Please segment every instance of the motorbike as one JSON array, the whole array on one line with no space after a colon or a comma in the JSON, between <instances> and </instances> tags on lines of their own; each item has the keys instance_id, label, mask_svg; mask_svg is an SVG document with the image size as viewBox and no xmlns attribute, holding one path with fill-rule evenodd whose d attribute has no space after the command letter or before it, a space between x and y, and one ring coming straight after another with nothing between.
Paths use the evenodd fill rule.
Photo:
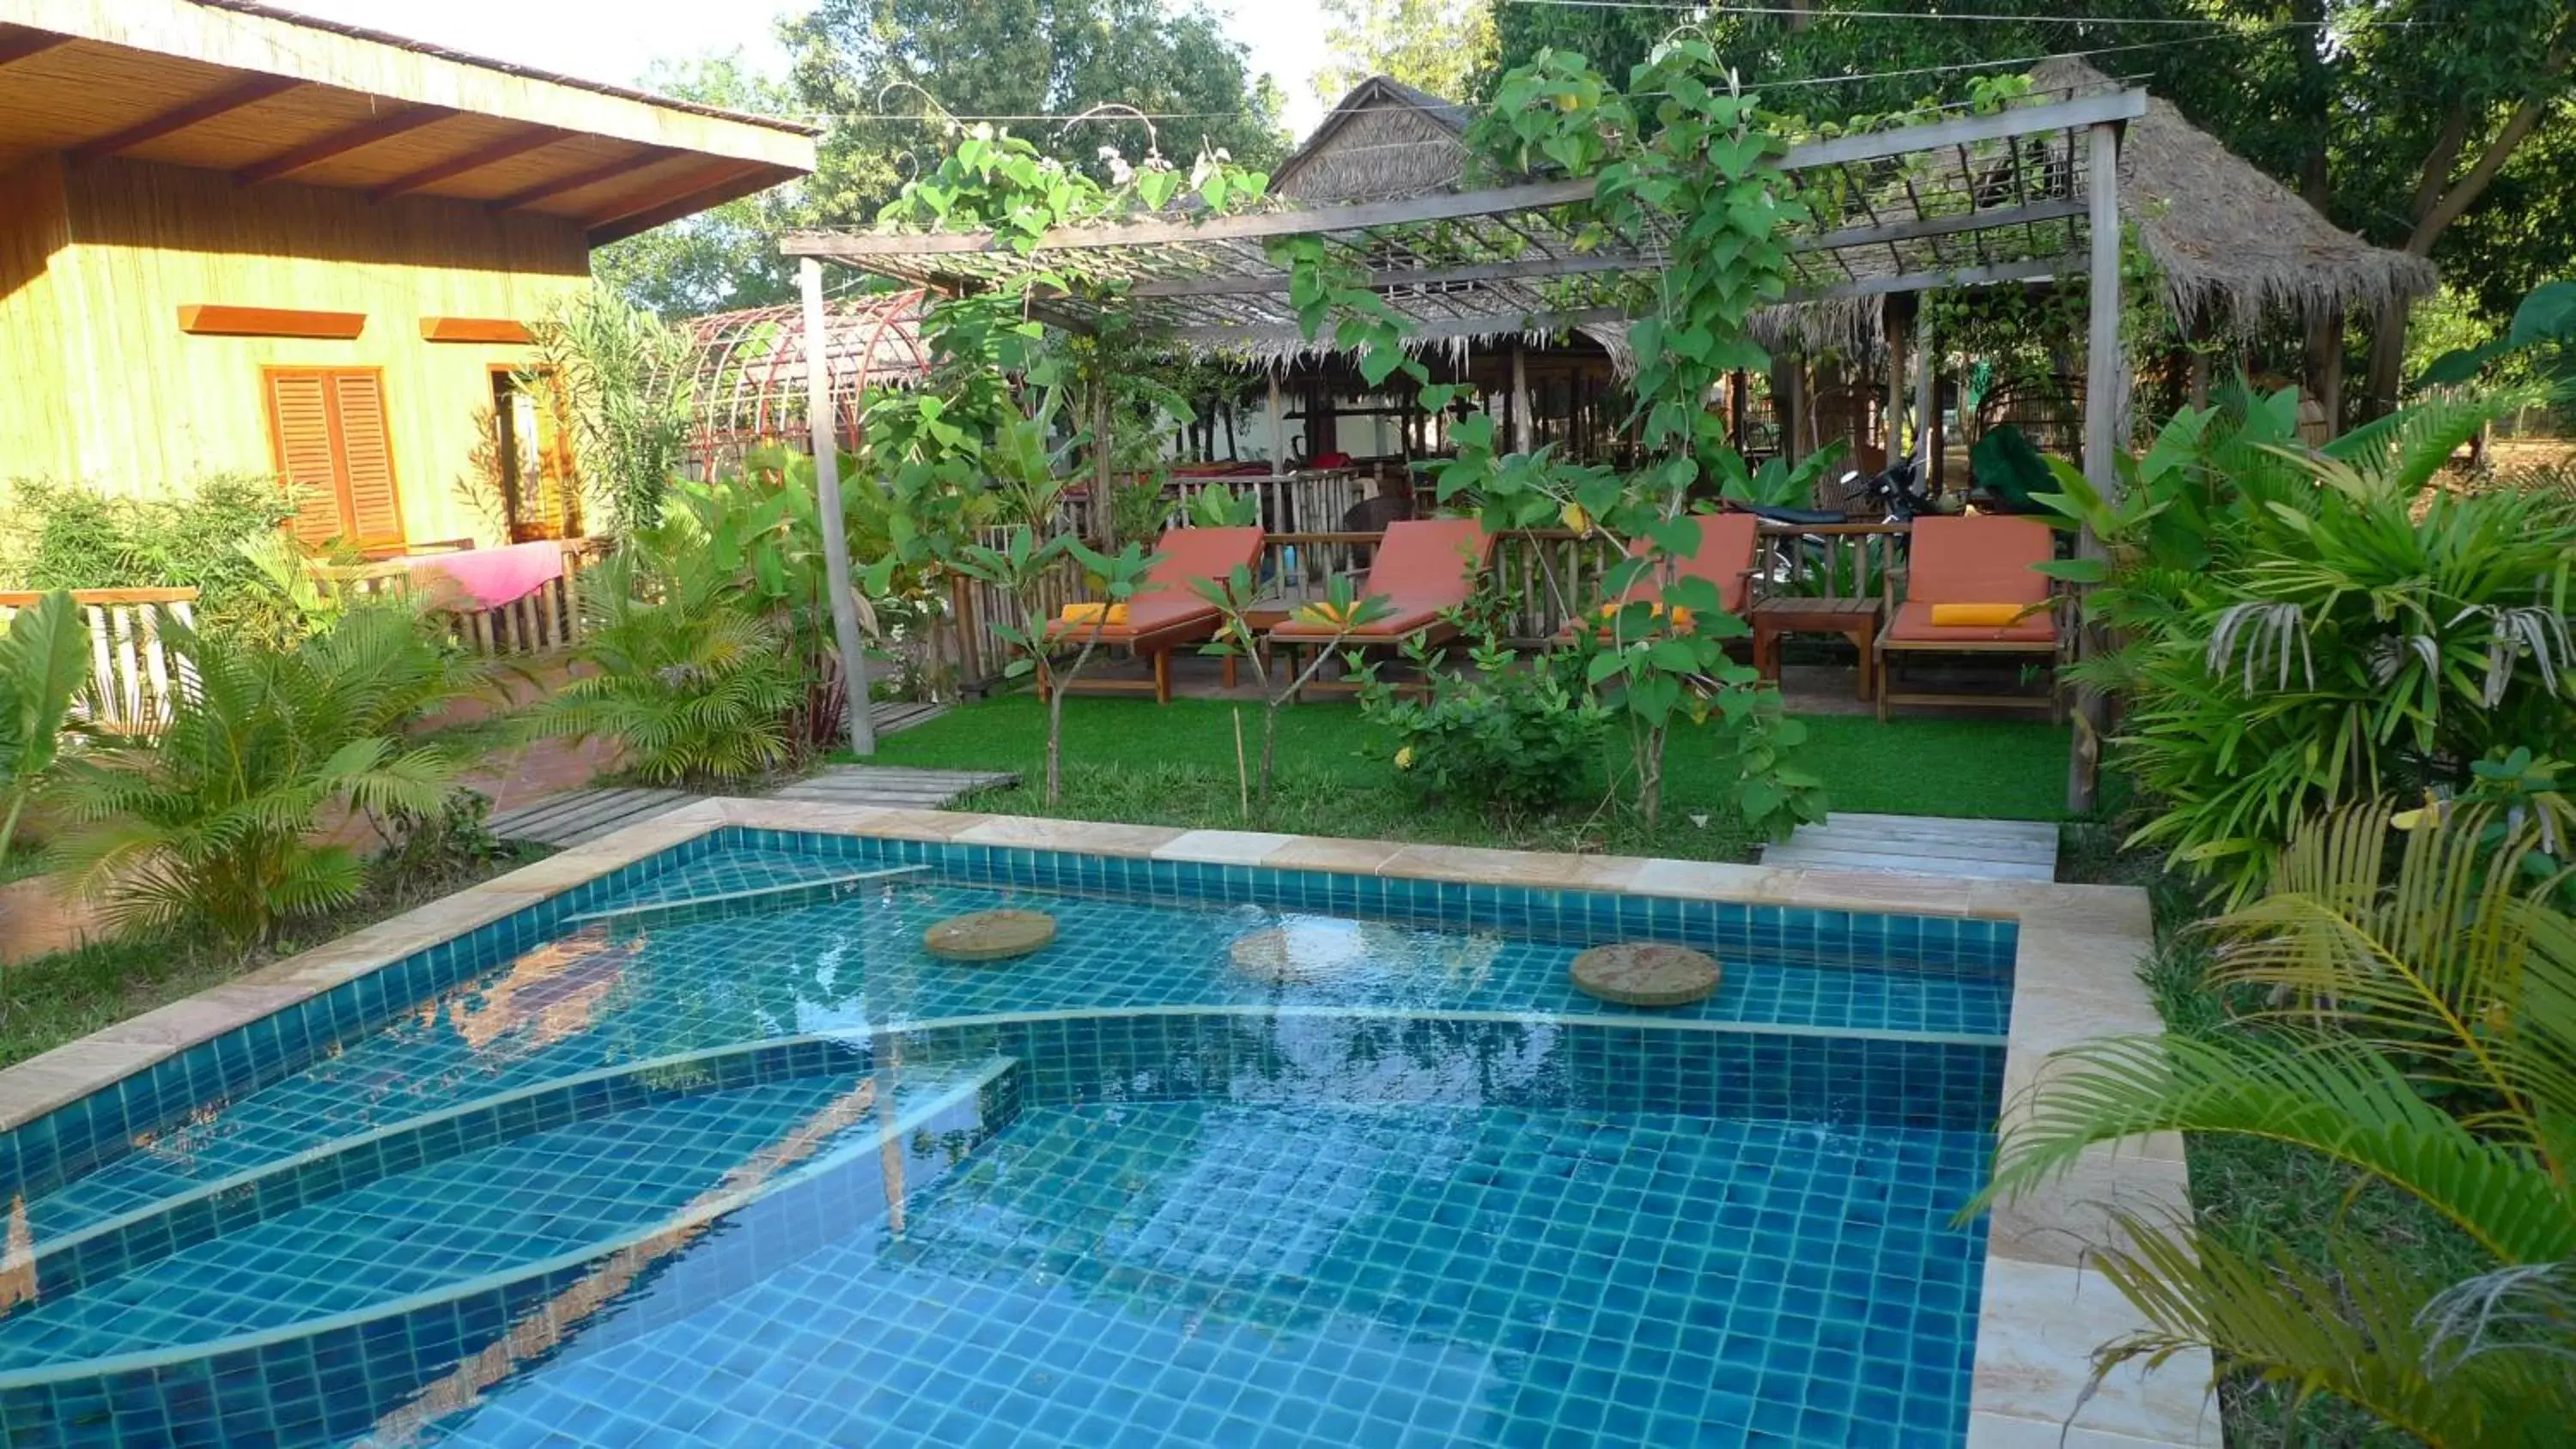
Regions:
<instances>
[{"instance_id":1,"label":"motorbike","mask_svg":"<svg viewBox=\"0 0 2576 1449\"><path fill-rule=\"evenodd\" d=\"M1856 471L1846 473L1840 481L1847 491L1855 491L1875 504L1885 524L1910 524L1916 517L1936 512L1919 459L1909 456L1895 460L1887 469L1866 477ZM1816 576L1829 566L1834 554L1833 538L1818 531L1768 538L1757 572L1765 586L1786 592L1798 578ZM1841 510L1738 503L1728 505L1736 510L1752 513L1766 522L1796 528L1815 529L1860 521ZM1888 541L1901 557L1908 540L1900 534Z\"/></svg>"}]
</instances>

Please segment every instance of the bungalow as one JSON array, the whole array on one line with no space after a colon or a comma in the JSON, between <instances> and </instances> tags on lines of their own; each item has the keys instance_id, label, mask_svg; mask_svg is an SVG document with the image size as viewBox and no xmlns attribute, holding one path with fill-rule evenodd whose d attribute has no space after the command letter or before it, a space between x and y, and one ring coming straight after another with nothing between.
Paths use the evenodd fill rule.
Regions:
<instances>
[{"instance_id":1,"label":"bungalow","mask_svg":"<svg viewBox=\"0 0 2576 1449\"><path fill-rule=\"evenodd\" d=\"M513 460L541 440L505 435L531 418L510 377L532 361L528 323L589 278L589 249L810 172L816 152L810 128L494 62L239 0L0 0L0 478L44 476L138 497L218 472L272 474L297 487L299 537L350 540L378 552L452 538L501 543L538 525L489 515L457 486L498 431Z\"/></svg>"}]
</instances>

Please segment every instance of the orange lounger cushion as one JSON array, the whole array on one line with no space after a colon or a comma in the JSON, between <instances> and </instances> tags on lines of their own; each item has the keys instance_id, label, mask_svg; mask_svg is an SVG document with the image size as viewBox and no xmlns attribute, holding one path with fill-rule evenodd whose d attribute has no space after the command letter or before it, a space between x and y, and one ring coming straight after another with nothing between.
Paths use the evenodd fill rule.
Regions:
<instances>
[{"instance_id":1,"label":"orange lounger cushion","mask_svg":"<svg viewBox=\"0 0 2576 1449\"><path fill-rule=\"evenodd\" d=\"M2010 626L2020 622L2033 606L2014 603L1937 603L1932 604L1930 622L1937 627L1979 627L1998 628Z\"/></svg>"},{"instance_id":2,"label":"orange lounger cushion","mask_svg":"<svg viewBox=\"0 0 2576 1449\"><path fill-rule=\"evenodd\" d=\"M1908 599L1931 603L1952 602L2030 604L2049 598L2050 580L2033 568L2054 556L2054 534L2046 524L2034 518L2000 516L1922 517L1913 522L1907 587Z\"/></svg>"},{"instance_id":3,"label":"orange lounger cushion","mask_svg":"<svg viewBox=\"0 0 2576 1449\"><path fill-rule=\"evenodd\" d=\"M1068 604L1061 610L1059 618L1062 623L1078 625L1087 624L1125 625L1128 621L1128 608L1125 604L1089 602Z\"/></svg>"},{"instance_id":4,"label":"orange lounger cushion","mask_svg":"<svg viewBox=\"0 0 2576 1449\"><path fill-rule=\"evenodd\" d=\"M1966 641L2027 643L2037 648L2053 648L2056 642L2056 627L2051 614L2044 610L2010 624L1998 626L1977 625L1973 626L1946 625L1935 622L1936 605L1920 601L1902 603L1885 637L1891 642L1925 644Z\"/></svg>"}]
</instances>

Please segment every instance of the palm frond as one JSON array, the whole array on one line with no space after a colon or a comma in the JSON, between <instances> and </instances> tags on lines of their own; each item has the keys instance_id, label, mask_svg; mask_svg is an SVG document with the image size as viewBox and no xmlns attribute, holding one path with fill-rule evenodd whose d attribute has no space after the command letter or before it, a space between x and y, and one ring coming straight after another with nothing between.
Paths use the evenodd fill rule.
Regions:
<instances>
[{"instance_id":1,"label":"palm frond","mask_svg":"<svg viewBox=\"0 0 2576 1449\"><path fill-rule=\"evenodd\" d=\"M2567 1422L2576 1422L2576 1382L2544 1360L2512 1354L2471 1357L2436 1353L2437 1331L2417 1310L2450 1286L2393 1255L2347 1240L2327 1264L2305 1263L2287 1254L2249 1255L2214 1234L2117 1213L2128 1247L2095 1256L2097 1269L2147 1318L2151 1327L2105 1347L2097 1356L2097 1377L2123 1362L2159 1360L2185 1348L2206 1347L2221 1367L2287 1386L2299 1399L2325 1392L2358 1405L2438 1449L2556 1444Z\"/></svg>"}]
</instances>

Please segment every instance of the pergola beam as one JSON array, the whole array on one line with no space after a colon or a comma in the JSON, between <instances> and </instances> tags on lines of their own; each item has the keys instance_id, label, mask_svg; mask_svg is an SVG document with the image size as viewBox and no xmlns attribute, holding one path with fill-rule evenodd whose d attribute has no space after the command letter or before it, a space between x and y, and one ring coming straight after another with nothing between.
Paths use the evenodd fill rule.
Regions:
<instances>
[{"instance_id":1,"label":"pergola beam","mask_svg":"<svg viewBox=\"0 0 2576 1449\"><path fill-rule=\"evenodd\" d=\"M1472 339L1511 334L1548 335L1591 325L1622 324L1631 319L1625 311L1614 307L1598 307L1565 311L1545 311L1509 316L1463 316L1426 322L1405 332L1405 342ZM1300 328L1285 326L1253 327L1208 325L1174 328L1167 335L1174 340L1217 347L1238 346L1247 348L1331 346L1329 332L1310 343Z\"/></svg>"},{"instance_id":2,"label":"pergola beam","mask_svg":"<svg viewBox=\"0 0 2576 1449\"><path fill-rule=\"evenodd\" d=\"M2079 253L1993 263L1987 265L1907 272L1871 277L1809 289L1792 289L1782 298L1786 304L1894 295L1957 286L1977 286L2002 282L2047 280L2064 275L2082 275L2087 259Z\"/></svg>"},{"instance_id":3,"label":"pergola beam","mask_svg":"<svg viewBox=\"0 0 2576 1449\"><path fill-rule=\"evenodd\" d=\"M1595 183L1587 178L1460 193L1439 193L1387 201L1212 217L1201 220L1161 220L1052 228L1040 238L1039 251L1126 248L1176 242L1262 239L1454 220L1577 203L1590 199ZM784 256L850 260L887 256L909 257L997 250L991 233L808 233L790 233L780 244Z\"/></svg>"},{"instance_id":4,"label":"pergola beam","mask_svg":"<svg viewBox=\"0 0 2576 1449\"><path fill-rule=\"evenodd\" d=\"M2146 92L2134 88L2095 95L1924 124L1808 142L1791 147L1781 164L1792 171L1859 161L1883 159L1953 146L2014 138L2037 132L2079 129L2099 123L2120 123L2146 115Z\"/></svg>"},{"instance_id":5,"label":"pergola beam","mask_svg":"<svg viewBox=\"0 0 2576 1449\"><path fill-rule=\"evenodd\" d=\"M1932 238L2084 215L2088 205L2082 197L2071 197L2012 207L1976 210L1949 215L1843 229L1791 241L1792 252L1834 251Z\"/></svg>"},{"instance_id":6,"label":"pergola beam","mask_svg":"<svg viewBox=\"0 0 2576 1449\"><path fill-rule=\"evenodd\" d=\"M1424 287L1610 273L1651 269L1661 265L1656 259L1637 253L1624 251L1586 255L1524 257L1509 261L1436 268L1377 270L1369 275L1367 285L1373 288ZM1262 273L1239 273L1141 282L1127 289L1123 295L1138 298L1214 297L1288 292L1291 285L1290 273L1276 270Z\"/></svg>"},{"instance_id":7,"label":"pergola beam","mask_svg":"<svg viewBox=\"0 0 2576 1449\"><path fill-rule=\"evenodd\" d=\"M1590 200L1596 183L1589 177L1372 202L1200 218L1170 218L1052 228L1039 239L1038 251L1130 248L1175 242L1260 239L1341 232L1522 213ZM1784 170L1795 171L1909 154L1929 149L2134 119L2146 111L2143 91L2124 91L1792 146L1781 160ZM857 261L883 257L919 257L995 250L991 233L804 233L789 234L780 245L785 256Z\"/></svg>"}]
</instances>

